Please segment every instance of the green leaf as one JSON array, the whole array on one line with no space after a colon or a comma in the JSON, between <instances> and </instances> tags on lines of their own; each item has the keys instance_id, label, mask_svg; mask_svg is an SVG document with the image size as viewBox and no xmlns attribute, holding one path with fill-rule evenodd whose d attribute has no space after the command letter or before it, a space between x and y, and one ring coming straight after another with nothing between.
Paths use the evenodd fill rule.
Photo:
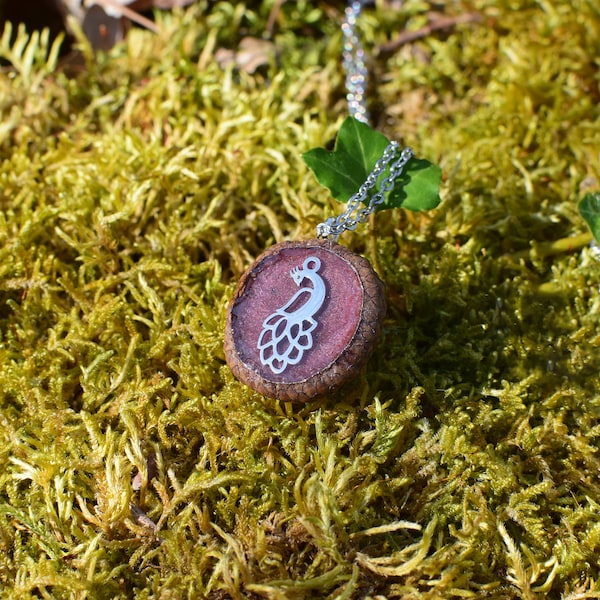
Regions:
<instances>
[{"instance_id":1,"label":"green leaf","mask_svg":"<svg viewBox=\"0 0 600 600\"><path fill-rule=\"evenodd\" d=\"M578 207L581 215L587 223L596 241L600 243L600 192L595 193L587 193L579 203Z\"/></svg>"},{"instance_id":2,"label":"green leaf","mask_svg":"<svg viewBox=\"0 0 600 600\"><path fill-rule=\"evenodd\" d=\"M441 201L439 195L442 173L441 168L424 159L412 158L407 164L403 173L397 182L382 208L395 208L400 207L414 211L429 210L438 206Z\"/></svg>"},{"instance_id":3,"label":"green leaf","mask_svg":"<svg viewBox=\"0 0 600 600\"><path fill-rule=\"evenodd\" d=\"M320 148L310 150L302 156L307 165L314 173L319 182L330 190L334 198L346 203L357 191L362 184L389 143L384 135L372 129L367 125L351 117L347 117L340 127L333 152Z\"/></svg>"},{"instance_id":4,"label":"green leaf","mask_svg":"<svg viewBox=\"0 0 600 600\"><path fill-rule=\"evenodd\" d=\"M333 196L339 201L346 202L358 191L390 142L384 135L352 117L348 117L343 122L337 137L333 152L320 148L312 149L304 154L303 158L308 167L313 171L319 183L328 188ZM406 165L403 173L396 181L394 187L387 195L384 203L378 206L378 210L401 207L413 210L426 210L434 208L440 203L439 190L441 179L441 169L427 160L412 158ZM381 177L385 177L388 173L384 172Z\"/></svg>"}]
</instances>

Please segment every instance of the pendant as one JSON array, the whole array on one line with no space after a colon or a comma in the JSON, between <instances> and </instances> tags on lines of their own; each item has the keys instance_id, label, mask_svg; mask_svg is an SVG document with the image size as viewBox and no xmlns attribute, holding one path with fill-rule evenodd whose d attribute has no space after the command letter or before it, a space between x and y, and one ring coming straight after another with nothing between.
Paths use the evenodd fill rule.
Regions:
<instances>
[{"instance_id":1,"label":"pendant","mask_svg":"<svg viewBox=\"0 0 600 600\"><path fill-rule=\"evenodd\" d=\"M354 376L368 359L379 337L385 309L384 286L368 261L335 242L324 238L300 242L285 242L272 246L251 265L241 278L227 311L224 348L227 362L232 372L239 380L265 396L285 401L304 402L335 391Z\"/></svg>"}]
</instances>

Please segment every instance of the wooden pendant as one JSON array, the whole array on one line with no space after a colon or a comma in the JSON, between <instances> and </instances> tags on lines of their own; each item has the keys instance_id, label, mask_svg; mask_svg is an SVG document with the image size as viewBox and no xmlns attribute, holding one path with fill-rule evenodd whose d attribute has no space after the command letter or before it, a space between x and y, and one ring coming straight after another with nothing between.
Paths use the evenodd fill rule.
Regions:
<instances>
[{"instance_id":1,"label":"wooden pendant","mask_svg":"<svg viewBox=\"0 0 600 600\"><path fill-rule=\"evenodd\" d=\"M271 247L258 258L243 275L228 307L224 344L226 359L231 370L238 379L263 395L285 401L302 402L333 392L355 375L368 359L379 337L385 309L384 286L368 261L335 242L315 239L301 242L284 242Z\"/></svg>"}]
</instances>

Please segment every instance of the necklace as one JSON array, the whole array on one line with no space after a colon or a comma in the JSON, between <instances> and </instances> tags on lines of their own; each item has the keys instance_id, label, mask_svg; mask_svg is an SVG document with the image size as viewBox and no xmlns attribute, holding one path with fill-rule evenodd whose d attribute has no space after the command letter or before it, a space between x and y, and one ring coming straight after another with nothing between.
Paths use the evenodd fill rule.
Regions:
<instances>
[{"instance_id":1,"label":"necklace","mask_svg":"<svg viewBox=\"0 0 600 600\"><path fill-rule=\"evenodd\" d=\"M338 237L364 223L391 190L413 153L409 147L402 150L396 142L391 142L356 193L350 199L342 214L329 218L317 226L317 238L306 241L292 241L276 244L261 254L242 276L227 311L224 347L227 362L233 374L241 381L263 395L285 401L304 402L335 391L355 376L368 359L378 341L386 308L383 283L367 260L337 243ZM367 76L363 49L354 27L365 0L349 3L342 29L344 39L343 62L346 72L347 97L350 115L364 122L368 121L365 92Z\"/></svg>"}]
</instances>

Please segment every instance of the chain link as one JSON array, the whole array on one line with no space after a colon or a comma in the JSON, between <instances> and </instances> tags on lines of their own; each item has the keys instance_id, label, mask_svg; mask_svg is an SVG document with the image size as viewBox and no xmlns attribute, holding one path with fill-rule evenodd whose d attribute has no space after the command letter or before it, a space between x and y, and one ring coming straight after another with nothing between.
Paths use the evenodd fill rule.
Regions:
<instances>
[{"instance_id":1,"label":"chain link","mask_svg":"<svg viewBox=\"0 0 600 600\"><path fill-rule=\"evenodd\" d=\"M383 203L387 194L392 190L405 165L414 155L410 148L405 148L400 152L400 156L394 161L400 146L393 140L387 147L371 172L356 194L351 197L344 212L336 217L331 217L317 226L317 237L336 239L345 231L353 231L375 211L377 206ZM350 0L345 12L346 17L342 27L344 41L343 50L343 64L346 74L347 101L350 115L363 122L368 124L369 118L366 100L366 88L368 72L365 62L365 54L356 29L357 20L363 7L369 0ZM389 174L380 181L378 191L369 198L369 195L389 165Z\"/></svg>"},{"instance_id":2,"label":"chain link","mask_svg":"<svg viewBox=\"0 0 600 600\"><path fill-rule=\"evenodd\" d=\"M346 18L342 25L343 43L343 64L346 74L345 80L347 92L346 96L350 115L363 122L368 124L369 116L366 100L366 91L368 72L365 61L365 53L359 37L356 32L356 23L366 0L355 0L350 2L345 11Z\"/></svg>"},{"instance_id":3,"label":"chain link","mask_svg":"<svg viewBox=\"0 0 600 600\"><path fill-rule=\"evenodd\" d=\"M399 150L398 142L392 141L386 148L383 154L356 193L350 199L343 213L335 217L330 217L324 222L317 225L317 237L322 238L330 238L336 241L342 232L355 230L359 224L364 223L377 207L385 201L385 197L394 187L396 181L403 171L404 166L414 155L412 149L407 147L402 150L399 157L392 163ZM366 204L370 192L391 162L389 174L380 181L378 190Z\"/></svg>"}]
</instances>

